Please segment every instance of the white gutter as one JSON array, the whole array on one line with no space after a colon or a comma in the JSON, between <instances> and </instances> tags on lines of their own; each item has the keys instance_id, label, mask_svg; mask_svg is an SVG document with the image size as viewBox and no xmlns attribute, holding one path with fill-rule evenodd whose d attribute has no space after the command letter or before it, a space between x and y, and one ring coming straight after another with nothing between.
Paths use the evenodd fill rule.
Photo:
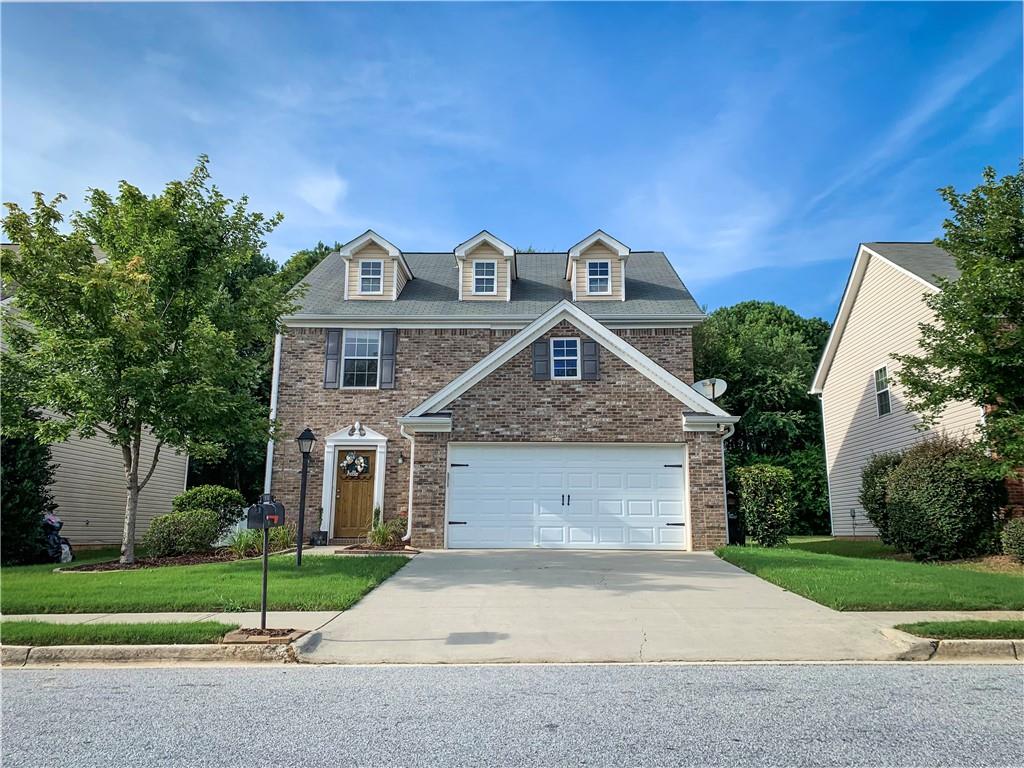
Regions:
<instances>
[{"instance_id":1,"label":"white gutter","mask_svg":"<svg viewBox=\"0 0 1024 768\"><path fill-rule=\"evenodd\" d=\"M412 534L413 512L414 469L415 465L415 439L405 431L404 425L400 425L400 435L410 441L409 478L407 520L406 534L400 539L404 542L408 542L411 538Z\"/></svg>"},{"instance_id":2,"label":"white gutter","mask_svg":"<svg viewBox=\"0 0 1024 768\"><path fill-rule=\"evenodd\" d=\"M282 334L278 332L275 336L274 356L269 419L271 423L276 420L279 388L280 366L282 346ZM270 493L271 489L272 469L274 454L274 439L270 438L267 443L264 489L264 493Z\"/></svg>"}]
</instances>

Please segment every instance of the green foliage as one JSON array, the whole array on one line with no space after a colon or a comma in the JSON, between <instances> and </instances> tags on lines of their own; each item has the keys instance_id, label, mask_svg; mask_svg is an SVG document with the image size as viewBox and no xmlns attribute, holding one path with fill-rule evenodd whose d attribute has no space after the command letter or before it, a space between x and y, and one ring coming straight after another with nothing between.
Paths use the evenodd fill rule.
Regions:
<instances>
[{"instance_id":1,"label":"green foliage","mask_svg":"<svg viewBox=\"0 0 1024 768\"><path fill-rule=\"evenodd\" d=\"M5 644L37 646L70 645L97 645L198 644L217 643L229 632L238 628L238 624L227 624L216 622L97 623L61 624L38 621L2 621L0 625L0 634Z\"/></svg>"},{"instance_id":2,"label":"green foliage","mask_svg":"<svg viewBox=\"0 0 1024 768\"><path fill-rule=\"evenodd\" d=\"M996 549L996 517L1006 495L1004 484L991 476L990 459L984 456L971 444L946 437L937 437L920 442L907 450L899 464L890 473L886 487L889 536L894 546L920 560L947 560L987 554Z\"/></svg>"},{"instance_id":3,"label":"green foliage","mask_svg":"<svg viewBox=\"0 0 1024 768\"><path fill-rule=\"evenodd\" d=\"M1024 638L1024 621L1018 620L962 620L958 621L928 621L897 625L896 629L921 637L936 639L1017 639Z\"/></svg>"},{"instance_id":4,"label":"green foliage","mask_svg":"<svg viewBox=\"0 0 1024 768\"><path fill-rule=\"evenodd\" d=\"M49 487L53 480L55 465L51 464L49 446L39 441L30 431L26 431L26 436L19 438L0 437L0 534L0 561L4 566L35 562L39 559L45 548L44 535L41 525L43 516L57 508ZM5 401L4 419L19 418L15 407ZM38 414L27 412L21 419L38 420Z\"/></svg>"},{"instance_id":5,"label":"green foliage","mask_svg":"<svg viewBox=\"0 0 1024 768\"><path fill-rule=\"evenodd\" d=\"M786 532L790 524L794 505L793 498L793 476L789 469L763 464L736 469L740 491L740 503L748 534L764 547L773 547L786 543Z\"/></svg>"},{"instance_id":6,"label":"green foliage","mask_svg":"<svg viewBox=\"0 0 1024 768\"><path fill-rule=\"evenodd\" d=\"M788 308L769 302L749 301L716 310L694 330L694 363L696 378L721 377L728 382L729 388L716 402L729 412L741 417L734 436L728 442L726 456L728 475L732 483L735 468L756 463L768 463L791 468L797 481L794 491L797 506L792 521L792 533L820 533L829 532L827 482L823 455L820 404L807 390L828 336L830 324L818 318L804 319Z\"/></svg>"},{"instance_id":7,"label":"green foliage","mask_svg":"<svg viewBox=\"0 0 1024 768\"><path fill-rule=\"evenodd\" d=\"M899 464L903 454L897 451L873 455L863 468L861 476L861 488L858 499L868 518L878 531L880 540L888 545L892 543L889 531L889 523L886 500L888 477Z\"/></svg>"},{"instance_id":8,"label":"green foliage","mask_svg":"<svg viewBox=\"0 0 1024 768\"><path fill-rule=\"evenodd\" d=\"M1000 534L1002 547L1004 554L1011 555L1019 561L1024 563L1024 518L1015 518L1008 521L1004 526Z\"/></svg>"},{"instance_id":9,"label":"green foliage","mask_svg":"<svg viewBox=\"0 0 1024 768\"><path fill-rule=\"evenodd\" d=\"M204 509L191 509L181 512L175 512L155 517L143 538L142 543L151 557L168 557L182 555L201 554L210 552L220 534L220 519L216 511Z\"/></svg>"},{"instance_id":10,"label":"green foliage","mask_svg":"<svg viewBox=\"0 0 1024 768\"><path fill-rule=\"evenodd\" d=\"M255 529L241 529L232 533L224 547L235 557L239 559L250 557L254 557L262 553L262 531Z\"/></svg>"},{"instance_id":11,"label":"green foliage","mask_svg":"<svg viewBox=\"0 0 1024 768\"><path fill-rule=\"evenodd\" d=\"M406 520L404 516L385 521L381 509L378 507L374 509L373 516L374 523L367 535L367 544L376 547L395 547L399 545L406 528Z\"/></svg>"},{"instance_id":12,"label":"green foliage","mask_svg":"<svg viewBox=\"0 0 1024 768\"><path fill-rule=\"evenodd\" d=\"M76 431L86 437L101 433L122 451L127 481L126 529L121 559L132 561L138 494L150 478L160 453L144 459L139 448L147 431L161 448L186 451L199 462L224 456L227 444L267 439L266 405L259 391L278 317L291 306L274 277L275 265L264 255L265 237L282 219L248 211L246 197L233 203L211 184L205 155L186 180L169 182L161 193L151 197L124 181L115 196L94 188L87 195L88 210L72 214L69 231L61 231L63 194L48 202L38 193L31 213L10 202L2 227L18 250L4 253L2 282L18 286L13 300L23 322L3 324L8 347L3 356L5 388L23 402L51 410L62 417L36 422L31 430L44 442L60 441Z\"/></svg>"},{"instance_id":13,"label":"green foliage","mask_svg":"<svg viewBox=\"0 0 1024 768\"><path fill-rule=\"evenodd\" d=\"M220 522L220 535L224 534L239 521L244 513L245 501L241 493L234 489L213 485L204 485L189 489L175 497L172 502L172 512L179 512L189 511L197 509L207 509L215 511L218 515Z\"/></svg>"},{"instance_id":14,"label":"green foliage","mask_svg":"<svg viewBox=\"0 0 1024 768\"><path fill-rule=\"evenodd\" d=\"M1024 465L1024 335L1024 160L1017 173L998 179L994 168L985 168L982 184L968 193L958 193L950 186L939 191L951 209L951 218L944 222L944 237L936 242L952 255L961 274L957 280L938 279L940 291L923 298L935 315L934 322L921 324L920 355L895 355L903 368L896 374L905 391L908 407L921 414L926 424L933 424L950 401L963 400L989 410L980 431L997 462L991 466L1005 477Z\"/></svg>"},{"instance_id":15,"label":"green foliage","mask_svg":"<svg viewBox=\"0 0 1024 768\"><path fill-rule=\"evenodd\" d=\"M291 522L284 525L271 529L269 537L270 549L272 552L292 548L296 546L297 536L297 526Z\"/></svg>"}]
</instances>

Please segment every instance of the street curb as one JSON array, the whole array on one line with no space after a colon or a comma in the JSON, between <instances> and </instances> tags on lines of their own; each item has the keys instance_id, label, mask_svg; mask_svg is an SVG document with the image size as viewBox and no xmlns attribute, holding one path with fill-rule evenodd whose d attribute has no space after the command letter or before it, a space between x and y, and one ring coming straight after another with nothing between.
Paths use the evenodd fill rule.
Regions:
<instances>
[{"instance_id":1,"label":"street curb","mask_svg":"<svg viewBox=\"0 0 1024 768\"><path fill-rule=\"evenodd\" d=\"M1021 660L1024 653L1024 640L992 639L948 639L936 641L936 650L931 659L936 660L991 660L996 661Z\"/></svg>"},{"instance_id":2,"label":"street curb","mask_svg":"<svg viewBox=\"0 0 1024 768\"><path fill-rule=\"evenodd\" d=\"M0 646L0 663L4 667L47 666L66 664L116 663L123 664L219 662L224 663L291 663L296 660L290 645L209 644L190 645L80 645L58 646Z\"/></svg>"},{"instance_id":3,"label":"street curb","mask_svg":"<svg viewBox=\"0 0 1024 768\"><path fill-rule=\"evenodd\" d=\"M934 657L936 649L936 641L918 637L894 628L883 628L879 631L885 638L897 646L898 650L892 660L899 661L927 661Z\"/></svg>"}]
</instances>

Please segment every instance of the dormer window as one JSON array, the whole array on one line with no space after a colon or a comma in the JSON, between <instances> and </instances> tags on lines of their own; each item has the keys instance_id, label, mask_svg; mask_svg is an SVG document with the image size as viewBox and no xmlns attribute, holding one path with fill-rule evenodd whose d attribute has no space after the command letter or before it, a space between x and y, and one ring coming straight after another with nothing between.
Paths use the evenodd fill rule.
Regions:
<instances>
[{"instance_id":1,"label":"dormer window","mask_svg":"<svg viewBox=\"0 0 1024 768\"><path fill-rule=\"evenodd\" d=\"M611 261L587 261L587 293L593 295L610 295L611 291Z\"/></svg>"},{"instance_id":2,"label":"dormer window","mask_svg":"<svg viewBox=\"0 0 1024 768\"><path fill-rule=\"evenodd\" d=\"M361 294L381 294L383 291L383 260L364 260L359 262L360 275L359 289Z\"/></svg>"},{"instance_id":3,"label":"dormer window","mask_svg":"<svg viewBox=\"0 0 1024 768\"><path fill-rule=\"evenodd\" d=\"M495 295L497 291L496 283L497 277L497 261L473 261L473 294Z\"/></svg>"}]
</instances>

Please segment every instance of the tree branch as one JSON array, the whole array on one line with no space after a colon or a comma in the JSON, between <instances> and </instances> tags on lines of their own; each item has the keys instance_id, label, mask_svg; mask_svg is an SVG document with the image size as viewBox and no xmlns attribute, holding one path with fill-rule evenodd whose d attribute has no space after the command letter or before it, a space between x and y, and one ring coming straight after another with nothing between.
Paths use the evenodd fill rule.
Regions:
<instances>
[{"instance_id":1,"label":"tree branch","mask_svg":"<svg viewBox=\"0 0 1024 768\"><path fill-rule=\"evenodd\" d=\"M161 448L165 441L161 440L156 443L153 455L151 465L144 478L139 484L139 490L142 490L151 478L155 470Z\"/></svg>"}]
</instances>

